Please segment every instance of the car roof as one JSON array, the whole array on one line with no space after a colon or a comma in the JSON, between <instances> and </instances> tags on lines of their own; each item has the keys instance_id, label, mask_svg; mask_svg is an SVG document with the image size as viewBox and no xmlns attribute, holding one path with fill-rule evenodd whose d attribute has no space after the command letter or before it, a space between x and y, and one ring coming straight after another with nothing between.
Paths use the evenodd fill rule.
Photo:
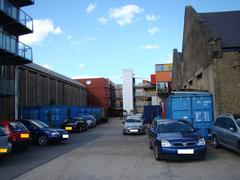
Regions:
<instances>
[{"instance_id":1,"label":"car roof","mask_svg":"<svg viewBox=\"0 0 240 180\"><path fill-rule=\"evenodd\" d=\"M173 123L186 122L186 121L177 120L167 119L160 119L162 120L157 120L157 124L168 124Z\"/></svg>"}]
</instances>

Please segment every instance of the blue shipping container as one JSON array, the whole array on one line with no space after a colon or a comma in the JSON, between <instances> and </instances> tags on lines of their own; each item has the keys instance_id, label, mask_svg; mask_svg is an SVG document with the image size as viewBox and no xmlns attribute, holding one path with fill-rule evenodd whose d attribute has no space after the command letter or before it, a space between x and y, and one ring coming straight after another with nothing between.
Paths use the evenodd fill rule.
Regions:
<instances>
[{"instance_id":1,"label":"blue shipping container","mask_svg":"<svg viewBox=\"0 0 240 180\"><path fill-rule=\"evenodd\" d=\"M213 122L213 109L212 96L210 93L206 92L173 92L167 99L166 109L166 113L167 119L171 119L178 120L182 119L186 120L192 124L194 128L199 128L200 130L200 134L206 138L210 138L209 137Z\"/></svg>"},{"instance_id":2,"label":"blue shipping container","mask_svg":"<svg viewBox=\"0 0 240 180\"><path fill-rule=\"evenodd\" d=\"M20 107L19 110L19 117L22 118L30 119L35 120L39 120L48 124L55 127L60 127L65 119L68 117L76 117L86 115L94 115L98 121L101 117L103 109L102 108L92 107L71 106L70 106L39 106L35 107Z\"/></svg>"},{"instance_id":3,"label":"blue shipping container","mask_svg":"<svg viewBox=\"0 0 240 180\"><path fill-rule=\"evenodd\" d=\"M144 106L144 112L143 116L144 120L144 123L151 123L153 119L157 116L161 116L162 109L160 105L152 105L148 106Z\"/></svg>"}]
</instances>

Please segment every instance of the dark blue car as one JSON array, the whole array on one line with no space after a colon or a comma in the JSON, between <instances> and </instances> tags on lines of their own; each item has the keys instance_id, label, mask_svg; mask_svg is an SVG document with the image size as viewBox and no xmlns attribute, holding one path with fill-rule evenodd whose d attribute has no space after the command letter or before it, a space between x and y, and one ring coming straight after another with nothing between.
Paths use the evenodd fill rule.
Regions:
<instances>
[{"instance_id":1,"label":"dark blue car","mask_svg":"<svg viewBox=\"0 0 240 180\"><path fill-rule=\"evenodd\" d=\"M30 131L31 135L33 141L38 143L38 144L43 146L46 145L51 142L58 142L67 140L69 137L68 132L62 129L53 128L42 122L37 120L20 120L20 122L24 124L28 129Z\"/></svg>"},{"instance_id":2,"label":"dark blue car","mask_svg":"<svg viewBox=\"0 0 240 180\"><path fill-rule=\"evenodd\" d=\"M193 128L190 124L184 121L166 120L160 120L156 121L153 121L153 123L149 130L149 145L150 149L154 149L155 160L168 159L189 159L187 158L201 159L205 158L206 154L207 146L204 138L203 138L198 134L198 130Z\"/></svg>"}]
</instances>

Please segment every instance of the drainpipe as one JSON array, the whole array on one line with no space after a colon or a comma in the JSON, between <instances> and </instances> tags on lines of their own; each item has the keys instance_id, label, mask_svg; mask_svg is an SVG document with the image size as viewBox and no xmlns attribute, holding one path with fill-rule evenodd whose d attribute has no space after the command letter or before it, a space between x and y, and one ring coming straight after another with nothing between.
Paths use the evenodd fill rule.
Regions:
<instances>
[{"instance_id":1,"label":"drainpipe","mask_svg":"<svg viewBox=\"0 0 240 180\"><path fill-rule=\"evenodd\" d=\"M18 76L19 72L18 74L19 66L15 66L15 74L14 89L14 93L15 99L14 97L15 103L15 120L18 120L18 78L19 80Z\"/></svg>"}]
</instances>

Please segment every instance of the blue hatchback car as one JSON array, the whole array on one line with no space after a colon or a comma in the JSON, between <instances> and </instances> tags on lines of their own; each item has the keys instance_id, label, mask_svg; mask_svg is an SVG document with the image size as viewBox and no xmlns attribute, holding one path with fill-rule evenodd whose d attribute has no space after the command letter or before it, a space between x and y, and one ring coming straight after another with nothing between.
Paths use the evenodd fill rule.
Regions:
<instances>
[{"instance_id":1,"label":"blue hatchback car","mask_svg":"<svg viewBox=\"0 0 240 180\"><path fill-rule=\"evenodd\" d=\"M31 135L33 141L38 143L38 144L43 146L46 145L51 142L58 142L67 140L69 137L68 132L62 129L53 128L42 122L37 120L20 120L19 122L23 123L28 129L30 131Z\"/></svg>"},{"instance_id":2,"label":"blue hatchback car","mask_svg":"<svg viewBox=\"0 0 240 180\"><path fill-rule=\"evenodd\" d=\"M207 147L205 139L198 134L198 130L193 128L190 124L185 121L169 120L160 120L156 121L153 121L152 125L149 130L149 148L154 150L154 155L156 160L169 159L186 159L190 158L199 159L204 159L206 155Z\"/></svg>"}]
</instances>

